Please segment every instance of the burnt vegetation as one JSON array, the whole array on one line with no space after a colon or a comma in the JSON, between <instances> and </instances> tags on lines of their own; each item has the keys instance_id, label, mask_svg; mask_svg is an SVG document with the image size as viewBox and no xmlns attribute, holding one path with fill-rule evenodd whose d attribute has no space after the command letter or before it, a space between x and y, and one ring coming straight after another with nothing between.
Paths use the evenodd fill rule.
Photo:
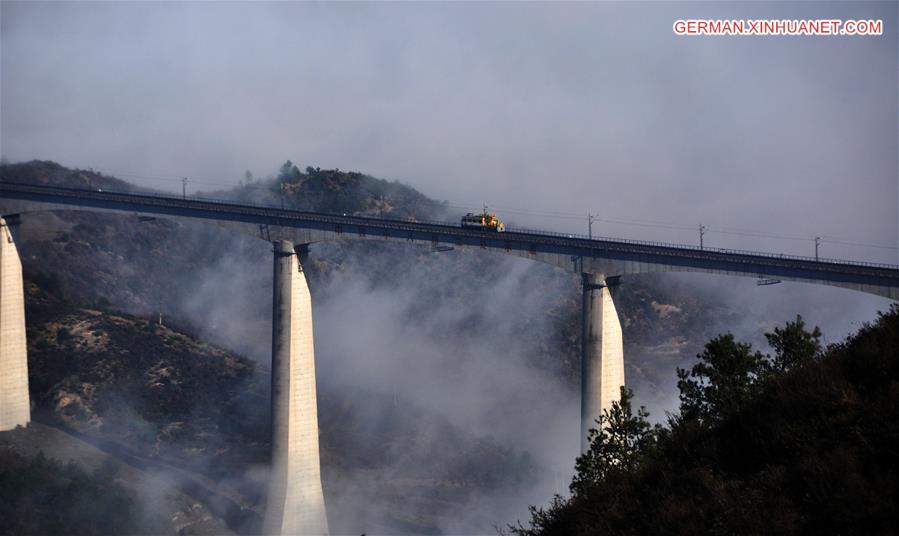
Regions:
<instances>
[{"instance_id":1,"label":"burnt vegetation","mask_svg":"<svg viewBox=\"0 0 899 536\"><path fill-rule=\"evenodd\" d=\"M68 534L91 535L126 534L159 534L167 531L164 519L144 512L134 494L115 480L118 469L113 461L88 472L75 463L63 463L46 457L41 453L29 458L16 453L0 450L0 535L37 534Z\"/></svg>"}]
</instances>

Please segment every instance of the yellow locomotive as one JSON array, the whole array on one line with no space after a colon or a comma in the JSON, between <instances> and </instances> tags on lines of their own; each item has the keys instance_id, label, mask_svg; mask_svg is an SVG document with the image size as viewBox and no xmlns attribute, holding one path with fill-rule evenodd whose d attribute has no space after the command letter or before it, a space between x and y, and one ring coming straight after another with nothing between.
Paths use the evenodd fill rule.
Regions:
<instances>
[{"instance_id":1,"label":"yellow locomotive","mask_svg":"<svg viewBox=\"0 0 899 536\"><path fill-rule=\"evenodd\" d=\"M496 214L488 212L486 205L484 211L479 214L469 213L461 218L461 226L467 228L476 228L498 232L502 232L505 231L505 226L503 222L497 218Z\"/></svg>"}]
</instances>

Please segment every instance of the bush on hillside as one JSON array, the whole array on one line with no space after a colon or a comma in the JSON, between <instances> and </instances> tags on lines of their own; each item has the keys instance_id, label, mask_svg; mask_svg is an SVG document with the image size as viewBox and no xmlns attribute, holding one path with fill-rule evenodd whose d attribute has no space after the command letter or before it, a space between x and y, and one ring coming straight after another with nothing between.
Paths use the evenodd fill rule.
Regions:
<instances>
[{"instance_id":1,"label":"bush on hillside","mask_svg":"<svg viewBox=\"0 0 899 536\"><path fill-rule=\"evenodd\" d=\"M666 426L650 427L645 410L633 413L629 391L599 419L600 431L593 434L589 451L578 458L570 498L555 497L547 508L531 507L532 517L527 526L510 527L517 535L676 534L771 534L804 533L879 534L899 532L899 395L899 307L895 307L842 343L822 350L820 329L808 330L800 317L766 335L774 354L766 356L726 334L711 340L690 371L678 370L681 405L679 413L670 417Z\"/></svg>"}]
</instances>

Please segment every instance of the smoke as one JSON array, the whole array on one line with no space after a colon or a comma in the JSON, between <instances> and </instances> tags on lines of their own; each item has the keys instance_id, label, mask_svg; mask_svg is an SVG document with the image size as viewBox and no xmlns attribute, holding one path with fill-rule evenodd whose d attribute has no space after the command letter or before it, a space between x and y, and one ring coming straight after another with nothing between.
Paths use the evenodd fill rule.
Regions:
<instances>
[{"instance_id":1,"label":"smoke","mask_svg":"<svg viewBox=\"0 0 899 536\"><path fill-rule=\"evenodd\" d=\"M359 251L373 248L344 246L358 253L347 258L359 259L319 287L313 286L318 371L323 389L350 397L361 388L380 393L388 404L409 405L470 435L487 439L513 451L527 452L530 462L541 468L540 477L562 472L569 475L578 446L579 408L578 390L548 366L541 367L548 349L535 343L534 333L553 333L553 326L546 312L556 308L571 279L553 269L537 267L527 261L495 255L464 252L435 253L394 246L376 255L359 255ZM446 533L489 533L492 523L499 525L525 517L527 505L546 498L556 491L552 483L538 480L491 492L474 493L456 506L440 528ZM433 460L434 469L419 467L413 472L441 479L439 464L450 455L440 433L420 433L433 438L433 444L413 445ZM407 474L408 456L398 456L396 466L384 468L384 474ZM379 415L366 416L375 427L383 422ZM377 280L382 273L391 273L389 280ZM497 470L484 465L475 471ZM526 470L527 466L511 466L512 470ZM354 511L365 511L364 505L355 505ZM529 475L502 475L514 479ZM471 463L480 463L475 452Z\"/></svg>"},{"instance_id":2,"label":"smoke","mask_svg":"<svg viewBox=\"0 0 899 536\"><path fill-rule=\"evenodd\" d=\"M363 241L313 244L306 266L313 302L324 483L329 514L336 532L396 533L401 532L483 533L527 517L527 504L545 504L554 493L566 493L579 443L579 400L577 348L580 290L575 275L523 259L465 249L437 253L421 247ZM164 285L163 322L186 326L203 338L258 360L257 375L243 392L227 420L239 423L244 435L262 441L226 468L212 458L192 461L192 472L213 480L201 485L171 467L158 467L160 495L173 487L188 490L213 505L213 513L238 531L252 525L252 509L261 509L266 469L258 456L267 440L269 358L271 349L271 248L267 242L198 223L141 228L157 241L156 248L171 248L175 255L157 266L159 273L145 273L149 288ZM763 332L801 313L810 325L820 325L832 343L887 306L888 301L845 290L797 283L758 287L753 280L701 274L656 274L626 278L615 297L624 328L628 384L636 391L636 404L647 405L656 421L677 408L674 368L689 367L705 340L724 330L763 346ZM127 294L112 305L154 315L152 299ZM155 425L133 415L126 433L155 437ZM126 216L94 218L98 236L113 236L101 223L108 219L117 230ZM96 243L113 258L124 244ZM236 447L209 436L203 448ZM33 236L56 244L46 230ZM208 420L209 416L198 412L190 419ZM838 300L839 310L826 306ZM227 430L234 423L215 424Z\"/></svg>"},{"instance_id":3,"label":"smoke","mask_svg":"<svg viewBox=\"0 0 899 536\"><path fill-rule=\"evenodd\" d=\"M566 487L578 446L579 412L578 388L558 370L561 351L547 347L554 336L553 314L576 288L571 277L561 271L506 256L455 251L439 253L400 244L314 244L306 268L312 290L326 496L331 517L346 531L395 532L404 528L398 510L422 518L418 529L457 533L483 533L527 515L527 504L542 501ZM200 331L222 343L236 343L265 364L270 353L270 295L269 254L243 256L229 255L203 269L202 278L174 307L188 316L205 311ZM418 486L427 494L449 489L450 501L407 505L402 498ZM480 483L453 484L491 471L502 473ZM394 500L384 501L383 488L394 489ZM362 461L339 459L362 455ZM330 460L341 467L327 467Z\"/></svg>"},{"instance_id":4,"label":"smoke","mask_svg":"<svg viewBox=\"0 0 899 536\"><path fill-rule=\"evenodd\" d=\"M179 176L191 176L191 187L236 183L247 168L259 171L301 151L302 163L353 168L413 184L430 194L464 203L540 209L544 214L513 214L524 225L572 232L583 224L550 213L600 213L595 234L693 243L696 232L680 223L808 237L791 241L709 232L707 245L811 254L815 235L825 235L822 255L895 263L897 241L895 11L889 4L675 4L659 6L611 4L450 5L184 4L58 4L0 3L2 45L1 152L10 159L53 158L68 164L137 172L145 185L180 188ZM526 506L565 491L578 446L577 282L570 274L518 259L476 252L435 253L397 245L314 245L307 272L313 292L326 494L331 518L348 531L482 533L526 515ZM258 373L233 415L247 437L265 437L271 303L270 245L203 225L144 224L155 233L125 247L113 240L130 222L95 233L89 217L63 241L40 252L22 248L39 270L91 273L94 280L62 280L70 292L97 300L84 286L100 289L111 306L183 327L259 362ZM677 406L674 369L689 366L706 338L727 330L764 348L763 333L798 313L835 343L889 302L843 289L790 283L758 288L752 280L693 274L626 277L618 304L625 327L626 378L656 420ZM883 18L887 36L866 38L691 39L672 36L671 21L691 17ZM258 500L265 472L251 456L218 485ZM621 219L654 220L650 227L627 225ZM220 475L221 468L200 463L197 470ZM889 247L867 248L845 242L868 242ZM66 267L88 255L94 262Z\"/></svg>"},{"instance_id":5,"label":"smoke","mask_svg":"<svg viewBox=\"0 0 899 536\"><path fill-rule=\"evenodd\" d=\"M163 308L180 321L189 323L197 329L199 337L251 358L266 367L271 357L271 291L272 287L271 244L239 233L230 233L210 226L192 225L180 242L179 247L191 248L195 243L211 244L224 249L214 256L211 263L196 263L189 274L185 274L182 280L173 282L178 291L175 295L169 294Z\"/></svg>"},{"instance_id":6,"label":"smoke","mask_svg":"<svg viewBox=\"0 0 899 536\"><path fill-rule=\"evenodd\" d=\"M377 241L313 244L305 269L313 295L324 482L328 511L336 532L484 533L527 516L527 504L544 504L555 493L566 493L579 443L578 352L580 288L574 274L522 259L470 249L435 253L425 248ZM157 465L159 495L174 488L188 490L235 530L247 532L263 503L268 413L268 364L271 348L271 246L265 241L199 223L143 222L127 216L68 214L59 216L71 223L55 234L42 217L31 230L25 217L22 249L27 268L54 269L49 259L63 259L78 272L95 274L84 267L116 258L127 277L138 277L123 294L107 284L111 306L151 317L161 308L166 325L185 326L204 339L247 355L258 361L257 375L239 393L226 420L211 425L237 435L215 434L204 439L203 449L236 449L237 457L192 459L190 476L171 466ZM626 277L615 297L624 328L627 381L657 421L677 407L674 369L690 366L704 341L725 330L764 348L763 332L799 314L823 329L828 342L837 341L890 302L855 292L814 285L784 283L760 288L752 279L698 274L655 274ZM156 441L156 425L133 415L123 431L107 430L108 434ZM235 446L228 437L255 438L255 445ZM81 279L67 284L92 289L95 282ZM187 421L210 419L199 409ZM140 401L121 400L121 407L139 407ZM85 243L91 248L47 249ZM168 452L166 463L176 463L179 455ZM99 279L116 282L115 270ZM161 503L150 494L149 511Z\"/></svg>"},{"instance_id":7,"label":"smoke","mask_svg":"<svg viewBox=\"0 0 899 536\"><path fill-rule=\"evenodd\" d=\"M331 519L348 531L481 533L527 515L527 506L566 489L578 443L578 390L566 350L554 348L562 313L578 295L574 277L555 269L506 256L465 251L437 252L391 243L314 244L306 269L313 295L325 487ZM235 234L211 225L162 220L145 222L129 216L58 213L69 224L50 230L47 218L24 218L20 240L27 270L60 273L60 291L81 303L94 304L101 294L111 307L155 321L161 311L164 325L187 330L205 340L258 360L257 374L244 387L237 387L227 417L216 423L199 405L181 424L165 429L139 416L144 400L120 395L98 438L112 439L112 453L142 465L151 478L144 487L148 512L171 513L170 503L158 499L175 489L196 497L233 530L251 531L254 510L261 508L265 478L259 455L268 439L268 380L271 345L271 245L257 238ZM200 445L189 444L197 430L209 431ZM250 438L255 444L233 444L236 437ZM225 459L213 454L223 449L231 453Z\"/></svg>"},{"instance_id":8,"label":"smoke","mask_svg":"<svg viewBox=\"0 0 899 536\"><path fill-rule=\"evenodd\" d=\"M694 243L698 225L801 237L788 242L763 236L708 234L713 246L812 254L812 236L825 236L823 256L896 263L896 249L851 246L826 237L897 247L896 14L890 3L690 3L438 4L119 4L6 2L2 3L2 136L4 156L14 159L51 158L73 166L108 168L138 175L145 184L178 191L181 176L191 177L190 189L211 189L203 181L235 185L247 169L259 173L290 156L305 164L354 169L413 184L436 197L471 206L485 202L507 209L601 215L597 234ZM687 18L883 18L884 36L707 38L674 36L672 21ZM525 225L569 232L583 230L586 222L531 215L520 217ZM614 218L687 224L687 229L623 225Z\"/></svg>"},{"instance_id":9,"label":"smoke","mask_svg":"<svg viewBox=\"0 0 899 536\"><path fill-rule=\"evenodd\" d=\"M330 444L324 448L370 449L372 467L351 466L325 470L330 513L354 530L401 531L395 510L403 508L378 496L391 488L398 497L411 490L395 484L398 480L446 477L438 468L450 456L450 427L526 454L537 469L524 481L496 491L469 489L450 507L426 506L444 533L481 533L525 517L527 504L543 504L555 493L565 493L578 447L579 390L564 366L565 349L549 347L539 334L550 334L550 344L559 344L557 311L576 309L580 291L572 275L522 259L469 251L435 253L419 247L362 243L313 245L307 267L313 298L318 375L323 420L350 418L353 434L323 430L323 441L353 441L358 447ZM675 367L689 367L705 340L726 330L766 351L763 333L801 313L809 325L822 326L827 341L835 342L887 307L890 301L842 289L791 283L759 288L753 280L701 274L664 274L626 278L621 292L649 287L658 303L689 304L682 314L699 316L687 320L686 344L670 355L657 348L645 348L640 340L624 340L629 382L636 392L636 403L648 406L656 421L677 408ZM262 287L252 307L238 294L215 293L220 316L235 319L245 311L268 307ZM240 281L240 274L255 276L270 263L266 255L261 267L231 259L206 273L210 280ZM405 419L423 425L409 443L393 421ZM261 321L252 340L268 345L268 325ZM624 296L618 302L623 323L635 315ZM654 317L655 328L663 331L678 319ZM354 415L341 414L329 404L336 404ZM825 306L836 301L843 305L837 310ZM385 439L391 429L401 437Z\"/></svg>"}]
</instances>

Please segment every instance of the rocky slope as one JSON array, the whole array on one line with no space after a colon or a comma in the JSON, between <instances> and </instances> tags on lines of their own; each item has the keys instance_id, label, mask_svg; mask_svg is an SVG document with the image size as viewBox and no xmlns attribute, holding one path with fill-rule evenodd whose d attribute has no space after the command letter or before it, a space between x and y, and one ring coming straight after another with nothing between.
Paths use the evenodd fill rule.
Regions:
<instances>
[{"instance_id":1,"label":"rocky slope","mask_svg":"<svg viewBox=\"0 0 899 536\"><path fill-rule=\"evenodd\" d=\"M304 172L288 160L281 167L276 177L254 180L251 176L236 189L200 192L198 196L275 206L283 204L293 209L397 218L426 219L440 219L445 216L446 205L429 198L412 188L399 183L376 178L362 173L307 167Z\"/></svg>"},{"instance_id":2,"label":"rocky slope","mask_svg":"<svg viewBox=\"0 0 899 536\"><path fill-rule=\"evenodd\" d=\"M255 436L263 438L264 427L240 428L252 421L241 417L241 407L265 405L264 392L255 381L253 361L196 339L188 334L146 319L94 309L76 308L32 283L27 286L27 335L29 347L29 379L33 402L53 420L76 432L117 441L149 456L173 457L186 464L202 463L219 470L230 465L247 462L245 458L264 459L266 443L249 439Z\"/></svg>"},{"instance_id":3,"label":"rocky slope","mask_svg":"<svg viewBox=\"0 0 899 536\"><path fill-rule=\"evenodd\" d=\"M325 492L336 530L430 533L482 531L522 513L524 505L542 499L572 462L576 440L580 331L578 278L550 267L499 255L460 251L439 254L399 244L359 243L313 245L307 271L314 298ZM267 436L270 287L270 245L253 237L235 236L210 225L119 215L61 211L26 218L15 232L29 285L29 336L33 396L48 419L97 440L110 442L124 455L155 462L159 471L190 470L217 492L216 512L233 530L247 531L258 512ZM702 304L662 276L632 279L621 287L617 303L624 327L628 381L648 405L663 406L674 373L728 317L713 301ZM276 176L218 195L242 200L313 209L431 219L443 215L443 206L404 186L353 173L308 168L304 174L290 164ZM0 179L119 189L130 187L112 178L45 162L0 166Z\"/></svg>"},{"instance_id":4,"label":"rocky slope","mask_svg":"<svg viewBox=\"0 0 899 536\"><path fill-rule=\"evenodd\" d=\"M258 526L269 438L265 374L254 374L254 362L152 321L120 313L74 307L30 282L27 286L31 391L38 421L49 423L100 448L106 454L141 472L139 479L124 477L135 488L148 474L169 482L171 488L203 504L232 531L251 534ZM349 528L336 519L335 530L355 528L358 524L388 532L404 530L420 533L432 533L454 504L464 504L469 494L498 491L526 480L537 469L526 454L503 447L489 439L471 437L444 419L410 405L362 390L348 398L326 395L320 400L325 488L333 511L357 511L362 503L382 514L357 516ZM208 518L185 519L197 509L163 505L153 512L155 517L172 519L172 530L204 532ZM359 433L370 417L379 420L372 433ZM374 415L373 407L393 408L383 415Z\"/></svg>"}]
</instances>

